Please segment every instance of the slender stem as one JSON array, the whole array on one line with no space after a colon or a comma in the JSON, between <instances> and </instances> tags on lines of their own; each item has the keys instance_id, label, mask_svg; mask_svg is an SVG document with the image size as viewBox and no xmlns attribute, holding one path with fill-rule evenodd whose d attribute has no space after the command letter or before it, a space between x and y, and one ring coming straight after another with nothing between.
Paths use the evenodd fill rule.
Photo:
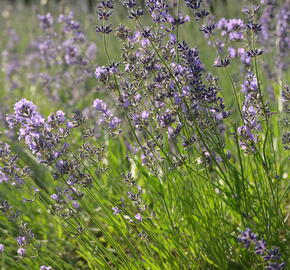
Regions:
<instances>
[{"instance_id":1,"label":"slender stem","mask_svg":"<svg viewBox=\"0 0 290 270\"><path fill-rule=\"evenodd\" d=\"M238 97L236 88L233 80L232 77L229 72L227 68L228 67L224 67L224 69L229 79L232 86L236 102L240 116L243 122L245 122L244 121L240 104ZM210 35L212 41L221 60L224 60L222 55L216 43L215 39L213 35Z\"/></svg>"}]
</instances>

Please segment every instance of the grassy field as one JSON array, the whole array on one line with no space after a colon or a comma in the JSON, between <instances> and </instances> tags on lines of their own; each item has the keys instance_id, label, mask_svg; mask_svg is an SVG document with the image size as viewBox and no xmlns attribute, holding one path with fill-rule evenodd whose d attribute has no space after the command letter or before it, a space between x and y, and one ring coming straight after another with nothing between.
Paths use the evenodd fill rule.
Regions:
<instances>
[{"instance_id":1,"label":"grassy field","mask_svg":"<svg viewBox=\"0 0 290 270\"><path fill-rule=\"evenodd\" d=\"M69 269L214 269L228 270L243 269L290 269L290 210L289 151L290 147L289 116L290 89L289 84L289 39L290 1L201 1L174 1L146 1L142 13L139 1L97 1L93 11L88 10L84 1L62 1L58 4L46 0L26 7L22 2L0 1L1 42L0 104L0 269L58 270Z\"/></svg>"}]
</instances>

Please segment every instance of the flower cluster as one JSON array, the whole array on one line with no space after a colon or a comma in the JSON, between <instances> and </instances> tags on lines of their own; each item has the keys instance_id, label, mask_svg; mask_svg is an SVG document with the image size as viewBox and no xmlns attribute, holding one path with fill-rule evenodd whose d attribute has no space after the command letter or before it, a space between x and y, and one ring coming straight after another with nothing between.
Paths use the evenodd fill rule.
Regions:
<instances>
[{"instance_id":1,"label":"flower cluster","mask_svg":"<svg viewBox=\"0 0 290 270\"><path fill-rule=\"evenodd\" d=\"M247 28L243 20L234 18L230 19L221 18L217 23L217 28L220 32L220 39L215 40L215 44L209 43L211 45L216 45L220 53L227 54L231 58L238 58L246 66L250 65L251 59L248 55L247 51L244 47L245 45L244 43L246 39L247 34L246 33Z\"/></svg>"},{"instance_id":2,"label":"flower cluster","mask_svg":"<svg viewBox=\"0 0 290 270\"><path fill-rule=\"evenodd\" d=\"M41 267L40 265L40 270L52 270L52 268L53 267L49 266L42 265Z\"/></svg>"},{"instance_id":3,"label":"flower cluster","mask_svg":"<svg viewBox=\"0 0 290 270\"><path fill-rule=\"evenodd\" d=\"M95 59L97 50L95 43L89 42L81 28L80 23L75 20L73 11L67 14L60 14L58 18L53 18L51 14L39 15L38 18L42 31L42 35L33 40L27 50L27 54L21 63L21 67L25 68L29 67L30 72L28 75L28 79L42 87L47 97L55 101L67 100L68 105L75 105L83 95L80 95L79 89L85 87L87 80L93 75L92 63Z\"/></svg>"},{"instance_id":4,"label":"flower cluster","mask_svg":"<svg viewBox=\"0 0 290 270\"><path fill-rule=\"evenodd\" d=\"M104 101L100 99L95 99L93 105L93 106L97 111L102 113L101 123L107 124L112 134L119 134L120 132L120 125L121 121L118 117L114 116L110 109L109 109Z\"/></svg>"},{"instance_id":5,"label":"flower cluster","mask_svg":"<svg viewBox=\"0 0 290 270\"><path fill-rule=\"evenodd\" d=\"M239 41L244 39L245 38L244 33L245 25L242 19L230 19L228 20L224 18L217 23L217 28L221 30L222 31L221 34L223 36L228 36L229 40L232 41Z\"/></svg>"},{"instance_id":6,"label":"flower cluster","mask_svg":"<svg viewBox=\"0 0 290 270\"><path fill-rule=\"evenodd\" d=\"M10 147L7 143L1 142L0 143L0 183L4 182L8 182L12 185L16 187L22 186L25 182L25 179L30 176L31 172L31 170L26 166L22 168L18 166L18 157L11 151Z\"/></svg>"},{"instance_id":7,"label":"flower cluster","mask_svg":"<svg viewBox=\"0 0 290 270\"><path fill-rule=\"evenodd\" d=\"M19 228L20 234L21 235L16 238L18 246L17 255L21 258L25 256L26 252L25 246L29 245L32 241L34 239L34 235L32 231L27 225L26 223L21 223L20 227Z\"/></svg>"},{"instance_id":8,"label":"flower cluster","mask_svg":"<svg viewBox=\"0 0 290 270\"><path fill-rule=\"evenodd\" d=\"M285 201L287 189L285 166L285 150L290 150L290 135L288 131L283 132L282 143L276 143L279 123L271 116L269 103L264 100L264 87L267 83L260 64L268 59L259 55L281 49L280 57L288 56L288 5L269 0L263 0L264 12L259 18L259 6L253 6L243 9L249 19L230 18L216 19L212 1L190 0L144 0L139 7L137 0L99 0L97 4L98 23L95 30L102 38L106 62L102 59L92 67L97 47L88 41L73 13L64 13L57 17L49 13L37 16L42 35L33 40L23 60L13 59L14 47L10 40L5 45L3 67L6 76L16 87L21 69L28 68L22 75L33 87L40 87L51 100L58 102L50 115L31 101L21 97L15 104L12 113L6 115L5 135L14 134L0 142L0 182L4 192L9 189L21 193L21 202L14 202L28 206L27 219L43 210L41 217L50 215L72 240L65 241L64 249L76 249L77 257L66 262L67 256L49 251L58 235L47 236L52 230L44 230L44 234L34 234L27 224L19 219L21 212L3 200L0 204L3 220L13 226L14 251L17 261L34 262L32 258L39 256L37 267L41 270L51 270L54 266L65 267L77 260L77 267L108 268L148 268L156 262L156 269L182 268L186 265L195 265L199 269L243 267L244 259L236 254L240 247L226 238L233 225L255 221L257 226L267 227L267 243L248 228L237 237L246 249L251 249L258 266L264 265L267 270L281 270L288 264L285 228ZM285 86L281 94L285 114L284 125L289 127L289 87ZM129 20L114 30L112 16L118 10L128 13ZM191 28L198 37L194 40L183 41L186 24L193 18L197 27ZM116 39L120 40L120 54L117 58L106 42ZM283 82L283 74L288 58L276 66L278 83ZM6 258L10 243L4 239L0 247L0 257ZM201 42L210 45L209 49L194 47ZM46 246L49 260L40 258ZM6 110L0 107L0 122ZM190 17L184 13L186 6L190 9ZM9 39L18 41L13 31ZM269 243L280 243L278 247L270 247ZM40 251L40 246L42 251L30 257L31 251ZM29 88L22 95L32 95ZM50 241L36 241L37 236ZM31 164L33 172L24 164ZM12 138L14 145L6 143ZM222 230L209 230L211 226ZM256 47L259 41L263 49ZM14 100L17 90L12 92ZM276 109L273 101L271 108ZM275 44L276 48L267 48Z\"/></svg>"},{"instance_id":9,"label":"flower cluster","mask_svg":"<svg viewBox=\"0 0 290 270\"><path fill-rule=\"evenodd\" d=\"M155 27L143 27L140 21L136 31L123 26L118 27L116 34L122 42L122 59L119 67L124 66L124 70L116 68L116 64L112 63L109 56L109 66L96 67L95 77L109 90L117 90L117 99L121 109L125 114L138 141L138 147L143 165L149 167L151 171L158 174L159 170L156 166L156 160L159 164L164 158L161 154L161 149L164 145L164 136L173 140L184 149L188 150L197 141L196 147L204 148L203 142L196 140L197 129L209 130L214 129L218 134L222 134L224 129L223 120L229 116L229 112L226 111L223 99L219 95L220 89L217 82L217 78L206 72L199 55L197 48L190 48L186 42L179 42L175 32L177 25L181 25L188 21L188 17L175 17L170 14L170 9L165 1L146 1L147 12L152 16ZM103 114L104 121L110 125L110 118L107 119L107 106L98 98L95 102L94 107ZM180 166L183 162L184 158L181 153L176 153L170 162L173 167ZM188 2L189 6L197 11L200 5L198 1ZM134 3L125 3L129 9L135 8ZM190 129L185 129L186 125ZM148 138L143 140L143 136Z\"/></svg>"},{"instance_id":10,"label":"flower cluster","mask_svg":"<svg viewBox=\"0 0 290 270\"><path fill-rule=\"evenodd\" d=\"M121 198L118 204L112 208L114 215L119 215L120 213L124 213L124 218L128 220L131 225L137 225L142 222L147 222L145 221L153 218L151 216L148 212L147 206L142 199L143 189L139 186L134 178L131 173L124 173L122 176L127 189L127 196L129 203L126 199ZM147 234L143 231L136 228L138 232L138 236L143 239L147 239Z\"/></svg>"},{"instance_id":11,"label":"flower cluster","mask_svg":"<svg viewBox=\"0 0 290 270\"><path fill-rule=\"evenodd\" d=\"M15 30L11 28L10 28L8 29L7 29L5 35L7 39L7 41L6 46L2 49L1 54L1 70L4 74L5 78L4 83L5 81L5 88L6 88L11 91L18 88L21 88L23 83L21 79L22 78L21 74L22 74L21 64L21 60L19 55L17 52L17 47L19 43L19 37Z\"/></svg>"},{"instance_id":12,"label":"flower cluster","mask_svg":"<svg viewBox=\"0 0 290 270\"><path fill-rule=\"evenodd\" d=\"M238 241L245 245L243 246L248 249L252 246L256 247L255 248L255 254L257 254L261 256L266 263L266 265L265 269L270 270L278 270L282 269L286 266L286 262L281 262L281 254L278 247L274 247L268 248L266 243L264 239L258 239L257 235L251 231L248 227L245 231L241 232L241 233L238 237Z\"/></svg>"},{"instance_id":13,"label":"flower cluster","mask_svg":"<svg viewBox=\"0 0 290 270\"><path fill-rule=\"evenodd\" d=\"M242 108L243 126L239 127L237 131L240 138L240 142L241 148L245 151L250 154L255 152L255 145L258 141L258 136L257 132L261 130L261 124L259 120L259 116L263 115L263 110L261 102L261 95L258 89L258 84L257 79L255 75L251 73L249 73L246 78L242 86L241 92L245 95L245 97Z\"/></svg>"},{"instance_id":14,"label":"flower cluster","mask_svg":"<svg viewBox=\"0 0 290 270\"><path fill-rule=\"evenodd\" d=\"M97 11L98 19L104 23L100 26L97 26L96 28L96 32L106 34L112 33L111 24L106 24L106 23L111 15L113 14L113 8L114 10L113 1L111 0L100 0L97 6Z\"/></svg>"},{"instance_id":15,"label":"flower cluster","mask_svg":"<svg viewBox=\"0 0 290 270\"><path fill-rule=\"evenodd\" d=\"M65 120L64 113L61 111L59 111L55 114L50 115L46 121L44 117L38 112L37 107L30 101L25 100L27 99L23 99L14 104L14 113L7 116L7 121L11 129L15 126L21 126L18 133L19 137L19 141L23 139L31 151L39 157L42 162L46 163L50 163L59 157L59 152L56 151L56 147L59 143L61 138L65 137L69 131L71 127L71 123ZM66 128L60 128L60 126L66 121Z\"/></svg>"},{"instance_id":16,"label":"flower cluster","mask_svg":"<svg viewBox=\"0 0 290 270\"><path fill-rule=\"evenodd\" d=\"M17 244L18 248L17 250L18 258L20 259L24 257L26 253L26 247L28 247L33 244L34 238L35 238L34 234L30 228L29 228L27 224L18 219L20 219L20 212L18 209L14 210L14 208L5 200L0 203L0 210L5 217L6 217L9 222L15 226L17 230L18 236L16 239ZM0 252L1 254L4 250L4 246L2 243L0 246Z\"/></svg>"}]
</instances>

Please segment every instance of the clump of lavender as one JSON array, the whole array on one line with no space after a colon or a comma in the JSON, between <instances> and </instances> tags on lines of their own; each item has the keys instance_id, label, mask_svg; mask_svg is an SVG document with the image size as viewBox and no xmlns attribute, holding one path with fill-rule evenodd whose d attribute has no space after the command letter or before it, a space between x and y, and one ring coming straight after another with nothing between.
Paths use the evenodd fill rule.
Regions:
<instances>
[{"instance_id":1,"label":"clump of lavender","mask_svg":"<svg viewBox=\"0 0 290 270\"><path fill-rule=\"evenodd\" d=\"M1 55L1 70L3 73L5 77L4 76L5 89L11 91L18 88L21 88L23 84L21 73L22 69L21 68L21 59L18 53L17 52L17 48L19 41L19 37L15 30L10 28L6 31L7 42L6 45L2 50Z\"/></svg>"},{"instance_id":2,"label":"clump of lavender","mask_svg":"<svg viewBox=\"0 0 290 270\"><path fill-rule=\"evenodd\" d=\"M216 60L216 62L225 61L227 60L229 63L229 58L235 58L240 60L243 64L243 66L248 67L251 62L251 58L247 54L247 42L246 44L247 39L246 26L245 22L241 19L233 18L234 19L229 19L221 18L216 24L216 31L211 33L212 37L209 41L209 45L216 47L219 53L219 57ZM225 65L219 65L215 63L215 67L224 66ZM204 35L208 38L209 37L209 33ZM220 59L222 55L224 59Z\"/></svg>"},{"instance_id":3,"label":"clump of lavender","mask_svg":"<svg viewBox=\"0 0 290 270\"><path fill-rule=\"evenodd\" d=\"M185 158L178 152L171 161L163 149L166 136L183 149L189 149L195 142L196 127L206 130L215 129L218 133L223 130L221 126L223 121L229 114L225 109L224 101L219 95L219 88L216 80L206 74L204 67L199 56L199 51L195 48L190 48L186 42L179 42L176 33L178 28L189 20L189 16L172 15L165 1L156 2L147 0L145 4L155 26L151 28L143 26L139 20L139 16L134 3L123 2L129 9L130 18L136 20L138 26L136 30L132 30L124 26L117 27L116 33L123 45L122 61L116 69L108 54L109 66L97 67L95 74L97 79L104 84L108 90L117 90L117 98L120 108L124 111L131 130L137 142L143 165L149 167L154 174L159 173L156 164L162 163L166 158L173 167L180 166ZM188 3L192 9L199 9L199 3ZM100 7L103 12L109 8ZM99 26L96 32L102 32ZM202 142L198 147L204 147ZM185 130L187 125L189 130ZM143 136L148 138L143 140Z\"/></svg>"},{"instance_id":4,"label":"clump of lavender","mask_svg":"<svg viewBox=\"0 0 290 270\"><path fill-rule=\"evenodd\" d=\"M59 140L66 134L61 134L64 132L68 132L70 127L68 121L66 130L58 128L57 133L53 134L54 128L62 125L65 121L64 112L59 111L54 115L49 116L47 122L45 119L38 111L36 106L32 102L25 99L23 99L14 104L14 113L7 116L7 121L11 129L16 125L21 127L20 128L18 133L19 137L19 141L23 139L31 151L35 154L41 159L45 162L50 163L55 157L55 160L58 156L57 152L52 152L59 142Z\"/></svg>"},{"instance_id":5,"label":"clump of lavender","mask_svg":"<svg viewBox=\"0 0 290 270\"><path fill-rule=\"evenodd\" d=\"M14 104L14 113L7 116L7 120L11 128L14 127L19 127L18 133L19 139L24 141L33 154L37 156L40 162L48 166L52 169L52 174L53 178L62 181L65 186L61 186L56 192L50 196L53 203L53 211L63 217L70 218L77 217L77 210L80 205L78 201L82 199L83 195L82 189L92 187L94 177L84 164L84 162L95 163L95 173L100 174L105 171L103 159L105 149L92 146L88 143L74 146L73 142L69 144L70 135L75 128L82 127L84 128L84 137L94 136L94 130L88 131L84 127L85 120L83 116L79 114L75 115L72 120L68 120L65 116L64 112L58 111L50 115L45 119L38 111L37 107L30 101L23 99Z\"/></svg>"},{"instance_id":6,"label":"clump of lavender","mask_svg":"<svg viewBox=\"0 0 290 270\"><path fill-rule=\"evenodd\" d=\"M27 248L34 245L35 236L31 229L29 228L28 224L20 220L20 212L17 208L16 210L5 200L0 203L0 210L2 213L12 225L16 228L18 235L16 239L17 244L18 248L17 251L18 259L22 259L26 254L26 246ZM2 253L4 249L4 245L2 248Z\"/></svg>"},{"instance_id":7,"label":"clump of lavender","mask_svg":"<svg viewBox=\"0 0 290 270\"><path fill-rule=\"evenodd\" d=\"M93 74L92 63L95 59L96 55L96 45L88 40L81 28L80 22L76 21L72 11L67 14L61 14L56 20L49 12L45 15L39 15L38 18L43 34L35 39L27 50L27 56L22 62L22 66L29 67L30 71L28 76L33 82L38 84L45 90L45 94L54 101L62 101L70 106L77 104L83 96L80 93L80 89L88 88L88 84L86 83ZM91 89L87 89L89 92Z\"/></svg>"},{"instance_id":8,"label":"clump of lavender","mask_svg":"<svg viewBox=\"0 0 290 270\"><path fill-rule=\"evenodd\" d=\"M250 228L246 228L246 230L242 232L241 233L238 237L237 240L243 244L245 248L249 249L250 247L254 247L255 253L259 255L264 261L266 263L265 268L265 269L270 270L278 270L282 269L286 266L286 262L281 262L281 254L278 247L274 247L268 248L266 243L264 239L258 239L258 236L254 233L252 232Z\"/></svg>"},{"instance_id":9,"label":"clump of lavender","mask_svg":"<svg viewBox=\"0 0 290 270\"><path fill-rule=\"evenodd\" d=\"M260 99L260 93L258 90L258 86L257 79L255 75L250 72L247 76L245 81L242 85L241 91L245 96L242 108L243 126L239 127L237 131L240 138L240 144L242 149L248 154L255 153L255 146L258 142L258 133L262 127L259 118L263 113L262 105Z\"/></svg>"},{"instance_id":10,"label":"clump of lavender","mask_svg":"<svg viewBox=\"0 0 290 270\"><path fill-rule=\"evenodd\" d=\"M11 151L10 147L7 143L1 142L0 143L0 183L7 182L16 187L20 187L21 186L25 183L25 179L31 175L31 170L26 166L22 168L18 166L18 157Z\"/></svg>"},{"instance_id":11,"label":"clump of lavender","mask_svg":"<svg viewBox=\"0 0 290 270\"><path fill-rule=\"evenodd\" d=\"M121 198L118 204L112 208L114 215L118 215L122 213L125 219L129 221L129 224L133 225L137 225L153 218L151 216L148 212L147 206L142 199L143 189L139 186L134 178L131 173L125 173L122 175L127 191L127 200ZM143 239L147 239L147 234L142 229L138 229L138 225L137 227L133 227L137 230L139 237Z\"/></svg>"},{"instance_id":12,"label":"clump of lavender","mask_svg":"<svg viewBox=\"0 0 290 270\"><path fill-rule=\"evenodd\" d=\"M109 109L104 101L99 99L96 99L93 104L93 106L97 111L102 113L101 123L107 125L109 129L111 134L118 135L120 132L120 125L121 121L118 117L114 116L110 109Z\"/></svg>"},{"instance_id":13,"label":"clump of lavender","mask_svg":"<svg viewBox=\"0 0 290 270\"><path fill-rule=\"evenodd\" d=\"M21 258L25 256L26 252L26 251L25 247L29 245L33 240L34 238L34 234L30 228L28 227L26 223L21 223L19 227L19 233L20 235L16 238L18 246L18 248L17 252L19 257Z\"/></svg>"},{"instance_id":14,"label":"clump of lavender","mask_svg":"<svg viewBox=\"0 0 290 270\"><path fill-rule=\"evenodd\" d=\"M226 36L229 40L230 41L239 41L245 39L244 31L245 27L245 24L243 20L239 19L228 19L222 18L217 24L217 28L221 30L221 34L222 36Z\"/></svg>"}]
</instances>

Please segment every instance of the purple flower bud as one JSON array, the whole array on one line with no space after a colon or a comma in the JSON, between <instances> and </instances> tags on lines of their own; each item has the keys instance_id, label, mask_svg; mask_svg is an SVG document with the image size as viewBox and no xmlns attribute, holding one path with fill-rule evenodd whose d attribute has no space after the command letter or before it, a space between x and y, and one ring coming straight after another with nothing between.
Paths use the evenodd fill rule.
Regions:
<instances>
[{"instance_id":1,"label":"purple flower bud","mask_svg":"<svg viewBox=\"0 0 290 270\"><path fill-rule=\"evenodd\" d=\"M141 112L141 118L143 121L147 121L149 117L149 112L148 111L145 111Z\"/></svg>"},{"instance_id":2,"label":"purple flower bud","mask_svg":"<svg viewBox=\"0 0 290 270\"><path fill-rule=\"evenodd\" d=\"M177 40L176 35L172 34L170 34L170 42L174 44L178 41Z\"/></svg>"},{"instance_id":3,"label":"purple flower bud","mask_svg":"<svg viewBox=\"0 0 290 270\"><path fill-rule=\"evenodd\" d=\"M101 112L106 113L108 112L108 110L107 106L103 100L99 99L95 99L93 105L96 110Z\"/></svg>"},{"instance_id":4,"label":"purple flower bud","mask_svg":"<svg viewBox=\"0 0 290 270\"><path fill-rule=\"evenodd\" d=\"M247 228L245 228L247 229L238 236L238 240L244 244L245 248L249 248L252 243L256 243L257 241L257 235L252 232L251 229Z\"/></svg>"},{"instance_id":5,"label":"purple flower bud","mask_svg":"<svg viewBox=\"0 0 290 270\"><path fill-rule=\"evenodd\" d=\"M43 265L44 266L40 266L40 270L52 270L52 267L51 266L47 266Z\"/></svg>"},{"instance_id":6,"label":"purple flower bud","mask_svg":"<svg viewBox=\"0 0 290 270\"><path fill-rule=\"evenodd\" d=\"M9 176L3 172L2 173L2 169L0 166L0 183L7 182L9 181Z\"/></svg>"},{"instance_id":7,"label":"purple flower bud","mask_svg":"<svg viewBox=\"0 0 290 270\"><path fill-rule=\"evenodd\" d=\"M228 48L229 57L231 58L235 58L236 56L236 50L234 48L230 47L231 48Z\"/></svg>"},{"instance_id":8,"label":"purple flower bud","mask_svg":"<svg viewBox=\"0 0 290 270\"><path fill-rule=\"evenodd\" d=\"M81 206L80 205L77 201L73 201L72 206L77 209Z\"/></svg>"},{"instance_id":9,"label":"purple flower bud","mask_svg":"<svg viewBox=\"0 0 290 270\"><path fill-rule=\"evenodd\" d=\"M40 22L41 28L44 29L48 29L52 27L53 23L53 18L50 13L45 14L47 15L38 15L37 18Z\"/></svg>"},{"instance_id":10,"label":"purple flower bud","mask_svg":"<svg viewBox=\"0 0 290 270\"><path fill-rule=\"evenodd\" d=\"M140 222L142 222L142 218L143 219L140 213L137 213L135 216L136 220Z\"/></svg>"},{"instance_id":11,"label":"purple flower bud","mask_svg":"<svg viewBox=\"0 0 290 270\"><path fill-rule=\"evenodd\" d=\"M118 207L112 207L113 213L114 215L118 215L121 211Z\"/></svg>"},{"instance_id":12,"label":"purple flower bud","mask_svg":"<svg viewBox=\"0 0 290 270\"><path fill-rule=\"evenodd\" d=\"M26 238L24 236L20 236L16 238L18 245L20 245L20 246L25 244L26 242Z\"/></svg>"},{"instance_id":13,"label":"purple flower bud","mask_svg":"<svg viewBox=\"0 0 290 270\"><path fill-rule=\"evenodd\" d=\"M69 121L67 121L66 124L67 128L71 129L72 128L74 127L73 123Z\"/></svg>"},{"instance_id":14,"label":"purple flower bud","mask_svg":"<svg viewBox=\"0 0 290 270\"><path fill-rule=\"evenodd\" d=\"M121 122L121 121L118 117L114 116L113 116L109 122L109 125L111 129L115 129L117 126L118 128L118 126Z\"/></svg>"},{"instance_id":15,"label":"purple flower bud","mask_svg":"<svg viewBox=\"0 0 290 270\"><path fill-rule=\"evenodd\" d=\"M106 67L102 66L101 67L97 67L95 71L95 77L98 79L102 77L103 75L107 75L108 73L108 69Z\"/></svg>"},{"instance_id":16,"label":"purple flower bud","mask_svg":"<svg viewBox=\"0 0 290 270\"><path fill-rule=\"evenodd\" d=\"M256 254L260 254L261 255L265 253L266 251L266 244L265 240L261 239L263 240L259 240L256 244L255 251Z\"/></svg>"},{"instance_id":17,"label":"purple flower bud","mask_svg":"<svg viewBox=\"0 0 290 270\"><path fill-rule=\"evenodd\" d=\"M59 196L56 194L52 194L50 197L54 200L58 200Z\"/></svg>"},{"instance_id":18,"label":"purple flower bud","mask_svg":"<svg viewBox=\"0 0 290 270\"><path fill-rule=\"evenodd\" d=\"M26 251L24 248L19 248L17 251L18 255L21 257L23 257L25 255Z\"/></svg>"}]
</instances>

